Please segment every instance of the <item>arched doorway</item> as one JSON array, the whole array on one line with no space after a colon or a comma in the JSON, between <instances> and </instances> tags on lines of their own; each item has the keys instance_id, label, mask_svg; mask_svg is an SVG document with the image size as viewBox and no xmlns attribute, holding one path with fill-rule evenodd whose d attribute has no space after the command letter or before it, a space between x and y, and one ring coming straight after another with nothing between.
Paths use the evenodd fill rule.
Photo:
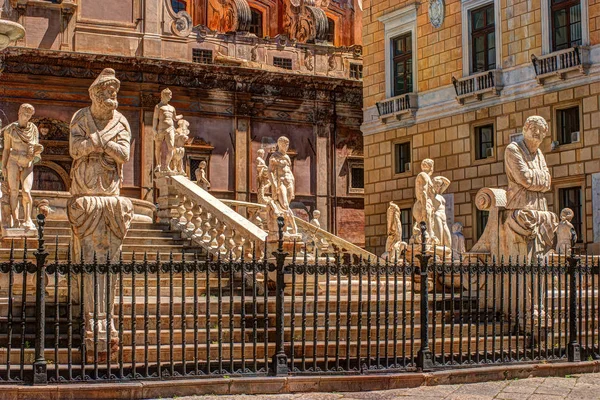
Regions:
<instances>
[{"instance_id":1,"label":"arched doorway","mask_svg":"<svg viewBox=\"0 0 600 400\"><path fill-rule=\"evenodd\" d=\"M56 191L65 192L69 190L69 189L63 175L61 177L61 173L47 165L36 165L34 168L34 177L33 190L48 191Z\"/></svg>"}]
</instances>

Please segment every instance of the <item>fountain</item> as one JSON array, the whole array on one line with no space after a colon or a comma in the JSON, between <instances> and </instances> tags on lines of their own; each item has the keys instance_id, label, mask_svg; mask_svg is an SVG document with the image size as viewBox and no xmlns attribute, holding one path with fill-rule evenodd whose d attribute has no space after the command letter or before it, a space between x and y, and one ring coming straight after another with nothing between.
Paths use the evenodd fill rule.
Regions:
<instances>
[{"instance_id":1,"label":"fountain","mask_svg":"<svg viewBox=\"0 0 600 400\"><path fill-rule=\"evenodd\" d=\"M0 51L6 48L13 42L22 38L25 34L25 30L23 26L18 23L11 21L0 19ZM0 6L0 15L3 10Z\"/></svg>"}]
</instances>

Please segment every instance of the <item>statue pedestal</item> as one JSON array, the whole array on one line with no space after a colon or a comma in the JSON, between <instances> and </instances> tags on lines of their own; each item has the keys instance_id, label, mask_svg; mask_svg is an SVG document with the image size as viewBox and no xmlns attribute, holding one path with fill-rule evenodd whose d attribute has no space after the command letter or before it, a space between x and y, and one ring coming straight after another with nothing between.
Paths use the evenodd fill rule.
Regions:
<instances>
[{"instance_id":1,"label":"statue pedestal","mask_svg":"<svg viewBox=\"0 0 600 400\"><path fill-rule=\"evenodd\" d=\"M33 238L37 237L37 233L36 229L32 229L20 227L18 228L2 228L2 238L8 239L15 238Z\"/></svg>"},{"instance_id":2,"label":"statue pedestal","mask_svg":"<svg viewBox=\"0 0 600 400\"><path fill-rule=\"evenodd\" d=\"M160 222L169 223L173 217L172 212L179 204L177 192L175 188L171 183L170 176L174 176L174 173L157 172L155 175L156 177L155 182L158 192L157 203L158 201L158 207L157 216Z\"/></svg>"}]
</instances>

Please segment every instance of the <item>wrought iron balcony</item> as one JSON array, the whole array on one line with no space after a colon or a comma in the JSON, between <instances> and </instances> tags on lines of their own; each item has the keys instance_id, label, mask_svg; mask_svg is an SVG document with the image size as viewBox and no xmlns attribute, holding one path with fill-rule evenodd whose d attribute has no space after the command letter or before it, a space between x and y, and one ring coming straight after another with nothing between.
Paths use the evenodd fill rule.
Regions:
<instances>
[{"instance_id":1,"label":"wrought iron balcony","mask_svg":"<svg viewBox=\"0 0 600 400\"><path fill-rule=\"evenodd\" d=\"M453 77L452 81L456 92L457 100L460 104L464 104L466 100L472 98L478 100L482 100L486 95L495 96L499 96L503 87L501 70L491 70L473 74L462 78L458 78Z\"/></svg>"},{"instance_id":2,"label":"wrought iron balcony","mask_svg":"<svg viewBox=\"0 0 600 400\"><path fill-rule=\"evenodd\" d=\"M385 123L391 118L395 118L400 121L404 117L411 118L409 117L414 117L418 108L418 98L416 93L409 93L387 99L376 103L380 119Z\"/></svg>"},{"instance_id":3,"label":"wrought iron balcony","mask_svg":"<svg viewBox=\"0 0 600 400\"><path fill-rule=\"evenodd\" d=\"M537 80L539 84L544 84L547 79L552 78L557 78L560 80L564 80L569 72L573 72L576 74L586 74L590 64L589 59L589 49L586 47L576 46L571 48L554 52L550 54L538 57L532 54L531 57Z\"/></svg>"}]
</instances>

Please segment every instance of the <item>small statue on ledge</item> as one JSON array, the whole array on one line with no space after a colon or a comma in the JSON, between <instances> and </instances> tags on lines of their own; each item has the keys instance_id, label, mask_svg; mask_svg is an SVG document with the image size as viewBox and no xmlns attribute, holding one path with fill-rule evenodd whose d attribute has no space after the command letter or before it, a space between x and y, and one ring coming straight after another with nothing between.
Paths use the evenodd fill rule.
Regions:
<instances>
[{"instance_id":1,"label":"small statue on ledge","mask_svg":"<svg viewBox=\"0 0 600 400\"><path fill-rule=\"evenodd\" d=\"M154 172L163 172L172 173L171 162L174 156L175 140L176 129L175 122L180 120L184 117L181 115L177 115L175 108L168 103L172 98L172 93L170 89L166 88L161 93L161 102L156 105L154 110L152 130L154 134L156 167ZM162 165L162 150L163 142L166 142L167 150L165 157L165 163Z\"/></svg>"},{"instance_id":2,"label":"small statue on ledge","mask_svg":"<svg viewBox=\"0 0 600 400\"><path fill-rule=\"evenodd\" d=\"M10 124L3 130L4 138L4 147L2 161L2 171L4 178L3 191L9 194L10 215L3 215L3 228L23 228L27 231L35 231L35 226L32 219L32 200L31 191L33 184L33 172L34 164L40 161L43 147L39 142L39 133L37 127L30 120L36 111L31 104L22 104L18 113L18 121ZM19 208L18 199L20 186L22 190L23 222L19 221ZM8 207L3 207L3 211L8 211Z\"/></svg>"},{"instance_id":3,"label":"small statue on ledge","mask_svg":"<svg viewBox=\"0 0 600 400\"><path fill-rule=\"evenodd\" d=\"M573 224L571 222L574 216L574 212L569 208L564 208L560 214L560 222L559 222L556 234L556 252L561 255L568 256L571 254L571 249L572 243L576 242L577 236Z\"/></svg>"},{"instance_id":4,"label":"small statue on ledge","mask_svg":"<svg viewBox=\"0 0 600 400\"><path fill-rule=\"evenodd\" d=\"M195 171L195 175L198 187L199 186L205 190L209 190L211 185L207 177L206 169L207 163L204 160L200 161L199 166Z\"/></svg>"},{"instance_id":5,"label":"small statue on ledge","mask_svg":"<svg viewBox=\"0 0 600 400\"><path fill-rule=\"evenodd\" d=\"M170 166L171 170L181 175L185 175L184 163L185 151L184 147L189 138L189 122L181 118L178 122L178 127L176 131L174 142L173 158Z\"/></svg>"}]
</instances>

